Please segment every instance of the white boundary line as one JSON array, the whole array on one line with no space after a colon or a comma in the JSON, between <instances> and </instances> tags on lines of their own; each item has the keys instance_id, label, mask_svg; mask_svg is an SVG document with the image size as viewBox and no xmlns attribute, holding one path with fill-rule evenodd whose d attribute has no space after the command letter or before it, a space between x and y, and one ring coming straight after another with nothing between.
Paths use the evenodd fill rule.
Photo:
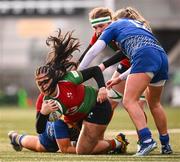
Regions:
<instances>
[{"instance_id":1,"label":"white boundary line","mask_svg":"<svg viewBox=\"0 0 180 162\"><path fill-rule=\"evenodd\" d=\"M114 135L119 133L120 132L121 132L127 135L137 135L137 134L136 130L118 130L120 131L114 130L107 130L106 133L106 135L112 135L113 134ZM168 132L171 133L180 133L180 129L178 128L174 128L176 129L168 129ZM154 133L158 133L158 131L157 130L153 130L150 132Z\"/></svg>"}]
</instances>

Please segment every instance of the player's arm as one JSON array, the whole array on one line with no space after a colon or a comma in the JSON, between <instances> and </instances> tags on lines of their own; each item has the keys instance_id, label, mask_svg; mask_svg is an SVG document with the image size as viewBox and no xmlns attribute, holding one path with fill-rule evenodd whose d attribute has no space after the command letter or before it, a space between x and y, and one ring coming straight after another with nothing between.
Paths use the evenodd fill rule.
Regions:
<instances>
[{"instance_id":1,"label":"player's arm","mask_svg":"<svg viewBox=\"0 0 180 162\"><path fill-rule=\"evenodd\" d=\"M69 128L68 123L67 125L64 121L60 120L59 120L54 123L54 135L55 133L56 142L59 148L59 152L66 153L71 153L75 154L76 152L75 145L74 147L71 143L71 141L77 141L79 134L79 130L71 128ZM70 130L74 129L73 130L73 131ZM73 135L73 139L72 137ZM76 136L78 137L75 137Z\"/></svg>"},{"instance_id":2,"label":"player's arm","mask_svg":"<svg viewBox=\"0 0 180 162\"><path fill-rule=\"evenodd\" d=\"M105 86L105 82L104 77L101 70L98 66L95 66L88 68L84 70L80 71L82 75L83 79L83 83L84 82L92 78L94 78L98 86L98 88L106 87Z\"/></svg>"},{"instance_id":3,"label":"player's arm","mask_svg":"<svg viewBox=\"0 0 180 162\"><path fill-rule=\"evenodd\" d=\"M41 108L39 112L38 110L36 117L37 115L36 122L36 129L37 133L43 133L45 131L47 120L48 122L49 114L52 112L58 109L58 107L55 102L54 100L44 100L41 105Z\"/></svg>"},{"instance_id":4,"label":"player's arm","mask_svg":"<svg viewBox=\"0 0 180 162\"><path fill-rule=\"evenodd\" d=\"M97 83L99 89L98 94L97 101L101 103L102 102L105 100L106 100L107 96L107 92L106 91L104 78L101 70L100 67L96 66L92 67L85 69L81 71L72 71L67 74L64 78L66 80L68 80L76 84L80 84L92 78L94 78Z\"/></svg>"},{"instance_id":5,"label":"player's arm","mask_svg":"<svg viewBox=\"0 0 180 162\"><path fill-rule=\"evenodd\" d=\"M122 60L120 62L118 66L116 71L120 74L124 73L124 72L130 68L131 64L130 65L130 61L127 57Z\"/></svg>"},{"instance_id":6,"label":"player's arm","mask_svg":"<svg viewBox=\"0 0 180 162\"><path fill-rule=\"evenodd\" d=\"M79 65L78 70L82 70L88 67L88 66L93 60L106 46L106 42L102 40L97 40L97 41L89 50L86 54L85 56Z\"/></svg>"},{"instance_id":7,"label":"player's arm","mask_svg":"<svg viewBox=\"0 0 180 162\"><path fill-rule=\"evenodd\" d=\"M44 132L44 131L46 127L46 123L48 119L48 116L50 115L46 115L42 113L41 114L41 110L42 108L44 95L42 94L40 94L37 99L36 104L36 126L35 124L37 133L39 133L39 134L43 132Z\"/></svg>"},{"instance_id":8,"label":"player's arm","mask_svg":"<svg viewBox=\"0 0 180 162\"><path fill-rule=\"evenodd\" d=\"M103 75L101 70L98 66L94 66L80 71L71 71L68 73L67 74L64 78L64 79L74 83L76 84L80 84L92 78L94 78L97 83L98 87L100 88L105 86L105 83Z\"/></svg>"},{"instance_id":9,"label":"player's arm","mask_svg":"<svg viewBox=\"0 0 180 162\"><path fill-rule=\"evenodd\" d=\"M85 50L81 56L78 61L79 61L79 64L81 62L89 50L95 43L97 41L98 37L95 32L94 33L87 48Z\"/></svg>"},{"instance_id":10,"label":"player's arm","mask_svg":"<svg viewBox=\"0 0 180 162\"><path fill-rule=\"evenodd\" d=\"M111 66L117 63L126 57L123 53L123 52L119 50L119 51L116 52L113 56L106 60L104 62L99 65L99 67L100 67L102 71L110 66Z\"/></svg>"},{"instance_id":11,"label":"player's arm","mask_svg":"<svg viewBox=\"0 0 180 162\"><path fill-rule=\"evenodd\" d=\"M131 66L130 68L121 74L119 75L119 79L122 80L126 80L131 71Z\"/></svg>"},{"instance_id":12,"label":"player's arm","mask_svg":"<svg viewBox=\"0 0 180 162\"><path fill-rule=\"evenodd\" d=\"M36 131L39 135L40 134L44 132L46 128L46 124L48 120L49 116L50 115L45 115L40 112L37 113L36 124Z\"/></svg>"},{"instance_id":13,"label":"player's arm","mask_svg":"<svg viewBox=\"0 0 180 162\"><path fill-rule=\"evenodd\" d=\"M82 77L83 75L83 80L85 81L91 78L94 78L95 79L99 89L97 97L97 102L100 102L101 103L107 99L107 92L105 86L105 81L101 70L98 66L94 66L94 67L89 68L85 70L81 71Z\"/></svg>"},{"instance_id":14,"label":"player's arm","mask_svg":"<svg viewBox=\"0 0 180 162\"><path fill-rule=\"evenodd\" d=\"M67 153L76 154L76 150L75 146L72 146L71 143L70 138L64 138L62 139L56 139L57 144L59 148L59 151L63 153Z\"/></svg>"}]
</instances>

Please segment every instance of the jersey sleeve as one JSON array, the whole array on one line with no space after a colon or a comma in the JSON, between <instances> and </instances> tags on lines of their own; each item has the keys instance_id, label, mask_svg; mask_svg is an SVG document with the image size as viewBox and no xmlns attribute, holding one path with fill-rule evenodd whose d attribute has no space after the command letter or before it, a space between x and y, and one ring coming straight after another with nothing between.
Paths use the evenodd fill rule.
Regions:
<instances>
[{"instance_id":1,"label":"jersey sleeve","mask_svg":"<svg viewBox=\"0 0 180 162\"><path fill-rule=\"evenodd\" d=\"M95 32L91 39L90 44L91 46L94 45L98 38L96 34Z\"/></svg>"},{"instance_id":2,"label":"jersey sleeve","mask_svg":"<svg viewBox=\"0 0 180 162\"><path fill-rule=\"evenodd\" d=\"M54 122L54 134L56 139L70 138L69 137L68 126L67 125L64 121L60 120L58 120Z\"/></svg>"},{"instance_id":3,"label":"jersey sleeve","mask_svg":"<svg viewBox=\"0 0 180 162\"><path fill-rule=\"evenodd\" d=\"M107 27L102 33L99 38L99 40L102 40L107 44L105 45L109 44L112 40L116 40L113 38L115 38L114 36L114 32L112 27Z\"/></svg>"},{"instance_id":4,"label":"jersey sleeve","mask_svg":"<svg viewBox=\"0 0 180 162\"><path fill-rule=\"evenodd\" d=\"M39 94L39 95L36 101L36 112L40 112L41 108L43 102L44 96L43 94Z\"/></svg>"},{"instance_id":5,"label":"jersey sleeve","mask_svg":"<svg viewBox=\"0 0 180 162\"><path fill-rule=\"evenodd\" d=\"M127 68L129 68L131 66L130 61L128 58L126 58L120 61L120 63L121 65Z\"/></svg>"},{"instance_id":6,"label":"jersey sleeve","mask_svg":"<svg viewBox=\"0 0 180 162\"><path fill-rule=\"evenodd\" d=\"M83 82L83 78L81 72L75 71L71 71L67 73L63 79L64 80L66 80L72 82L76 84L81 84Z\"/></svg>"},{"instance_id":7,"label":"jersey sleeve","mask_svg":"<svg viewBox=\"0 0 180 162\"><path fill-rule=\"evenodd\" d=\"M117 73L118 71L121 75L123 73L130 68L131 64L130 66L130 62L128 58L124 58L126 59L121 60L117 68Z\"/></svg>"}]
</instances>

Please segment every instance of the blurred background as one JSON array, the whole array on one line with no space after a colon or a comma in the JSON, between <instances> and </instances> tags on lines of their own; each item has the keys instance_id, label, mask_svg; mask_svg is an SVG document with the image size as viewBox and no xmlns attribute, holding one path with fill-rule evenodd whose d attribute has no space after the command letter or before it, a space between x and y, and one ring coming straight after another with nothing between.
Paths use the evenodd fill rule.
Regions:
<instances>
[{"instance_id":1,"label":"blurred background","mask_svg":"<svg viewBox=\"0 0 180 162\"><path fill-rule=\"evenodd\" d=\"M44 63L48 50L45 43L47 37L59 28L61 28L63 33L74 30L74 36L79 38L81 43L80 52L74 52L74 59L77 60L86 48L91 38L93 31L88 19L88 14L91 9L95 7L105 6L110 8L114 11L123 7L131 6L138 9L150 23L154 33L168 54L170 67L170 78L166 85L163 96L163 102L168 105L175 106L180 106L180 35L180 0L101 0L1 0L0 3L0 106L5 105L17 105L24 108L34 106L36 98L38 94L38 90L35 84L34 77L34 70L40 65ZM113 52L110 50L106 50L93 61L92 65L96 65L104 59L108 58ZM116 67L115 66L106 70L104 73L106 80L110 78Z\"/></svg>"}]
</instances>

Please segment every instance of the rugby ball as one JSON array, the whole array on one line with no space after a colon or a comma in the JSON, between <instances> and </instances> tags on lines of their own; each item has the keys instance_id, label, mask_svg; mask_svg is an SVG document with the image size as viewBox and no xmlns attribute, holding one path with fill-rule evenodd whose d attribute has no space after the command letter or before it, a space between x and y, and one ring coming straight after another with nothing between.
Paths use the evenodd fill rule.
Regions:
<instances>
[{"instance_id":1,"label":"rugby ball","mask_svg":"<svg viewBox=\"0 0 180 162\"><path fill-rule=\"evenodd\" d=\"M60 119L63 113L63 109L60 103L56 100L55 101L55 102L59 109L55 111L50 113L49 116L49 121L54 122Z\"/></svg>"},{"instance_id":2,"label":"rugby ball","mask_svg":"<svg viewBox=\"0 0 180 162\"><path fill-rule=\"evenodd\" d=\"M116 102L121 102L123 97L123 96L124 95L119 92L111 88L112 89L107 89L108 98Z\"/></svg>"}]
</instances>

